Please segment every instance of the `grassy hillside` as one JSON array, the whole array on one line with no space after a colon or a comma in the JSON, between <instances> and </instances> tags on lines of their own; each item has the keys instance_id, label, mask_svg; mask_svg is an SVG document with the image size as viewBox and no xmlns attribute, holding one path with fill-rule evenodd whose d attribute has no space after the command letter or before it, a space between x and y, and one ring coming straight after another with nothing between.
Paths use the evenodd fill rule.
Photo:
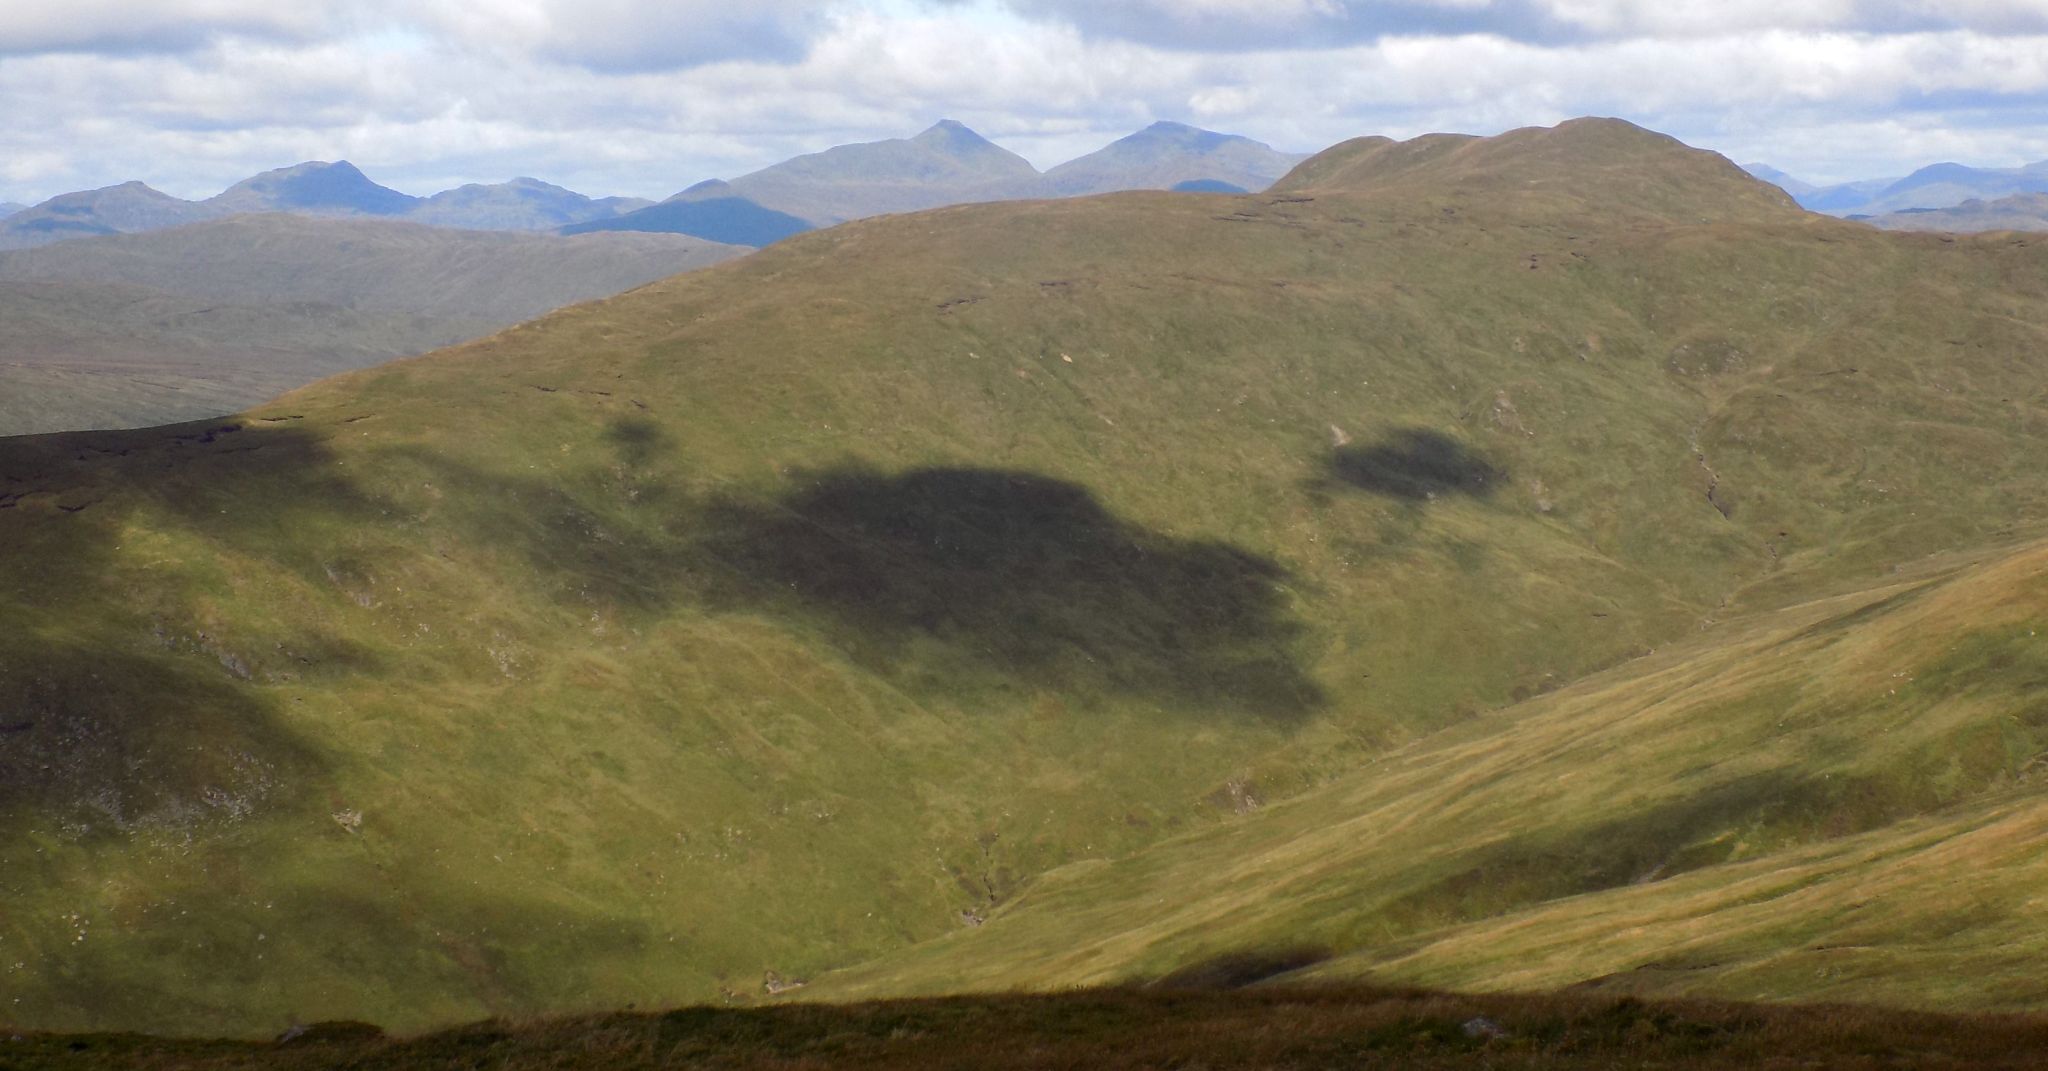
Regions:
<instances>
[{"instance_id":1,"label":"grassy hillside","mask_svg":"<svg viewBox=\"0 0 2048 1071\"><path fill-rule=\"evenodd\" d=\"M1372 905L1444 882L1450 914L1394 916L1417 934L1586 891L1535 866L1497 898L1456 883L1540 816L1578 814L1559 842L1651 850L1755 813L1785 849L1833 845L1832 827L1769 816L1835 813L1801 774L1856 770L1848 758L1786 758L1783 780L1731 735L1724 772L1644 785L1640 825L1584 829L1593 805L1569 793L1546 810L1491 801L1487 828L1384 879L1356 869L1252 911L1227 882L1243 871L1181 845L1296 843L1285 817L1324 799L1400 809L1390 771L1577 710L1565 685L1698 636L1768 634L1773 611L1887 583L1931 552L2019 540L2044 517L2042 328L2048 314L2048 255L2031 244L1899 235L1807 216L1726 163L1618 123L1580 123L1473 144L1401 171L1344 177L1355 146L1309 162L1277 195L1231 199L1162 193L967 207L845 225L427 357L339 377L214 425L0 442L0 713L0 919L0 1018L35 1027L267 1032L310 1018L358 1017L405 1029L485 1015L751 997L960 932L865 974L879 990L1085 974L1033 932L1100 945L1156 916L1157 934L1104 955L1105 970L1144 974L1278 926L1362 954L1388 917ZM1920 752L1884 752L1870 776L1902 777L1897 808L1862 811L1841 832L1876 832L1964 797L1915 787ZM1734 778L1729 803L1697 820L1671 798ZM1245 928L1181 929L1220 904ZM1965 796L1997 783L1989 764L1956 781ZM1588 872L1640 877L1626 854ZM1299 883L1324 872L1305 841ZM1153 885L1180 866L1200 885ZM953 948L1003 950L967 965Z\"/></svg>"},{"instance_id":2,"label":"grassy hillside","mask_svg":"<svg viewBox=\"0 0 2048 1071\"><path fill-rule=\"evenodd\" d=\"M579 239L442 230L403 224L268 215L243 217L142 234L70 242L0 255L0 312L10 328L0 340L0 435L86 428L144 426L232 412L321 377L473 338L566 304L610 294L740 253L736 248L681 237L612 235Z\"/></svg>"},{"instance_id":3,"label":"grassy hillside","mask_svg":"<svg viewBox=\"0 0 2048 1071\"><path fill-rule=\"evenodd\" d=\"M1732 622L1555 693L1422 740L1344 778L1231 825L1167 843L1129 860L1055 870L981 929L830 980L806 995L1001 990L1145 980L1224 954L1285 951L1262 975L1302 979L1360 978L1472 990L1542 990L1589 982L1635 993L1688 993L1747 999L1855 1000L1974 1009L2041 1008L2048 994L2034 966L2044 951L2040 891L2048 876L2039 846L2048 812L2048 542L1974 560L1936 559L1874 588Z\"/></svg>"}]
</instances>

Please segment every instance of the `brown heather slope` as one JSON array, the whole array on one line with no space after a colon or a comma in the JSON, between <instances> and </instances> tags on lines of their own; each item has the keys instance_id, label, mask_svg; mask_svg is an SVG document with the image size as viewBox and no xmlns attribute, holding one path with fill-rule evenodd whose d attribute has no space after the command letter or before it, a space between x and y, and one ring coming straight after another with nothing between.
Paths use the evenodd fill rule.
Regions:
<instances>
[{"instance_id":1,"label":"brown heather slope","mask_svg":"<svg viewBox=\"0 0 2048 1071\"><path fill-rule=\"evenodd\" d=\"M698 1007L525 1022L494 1020L413 1037L385 1038L361 1022L301 1025L276 1042L172 1041L125 1035L0 1037L0 1055L14 1071L343 1071L414 1069L552 1071L703 1068L760 1069L1089 1069L1093 1071L1171 1067L1287 1069L1563 1069L1882 1068L2035 1068L2048 1056L2048 1023L2038 1016L1932 1015L1845 1006L1780 1007L1691 1001L1645 1001L1594 994L1472 995L1332 986L1245 991L1176 987L747 1009Z\"/></svg>"},{"instance_id":2,"label":"brown heather slope","mask_svg":"<svg viewBox=\"0 0 2048 1071\"><path fill-rule=\"evenodd\" d=\"M1696 636L1752 636L1787 606L1874 592L1942 552L2023 541L2048 517L2047 251L2035 244L1891 234L1803 214L1721 161L1624 124L1598 121L1457 144L1435 165L1338 182L1347 150L1307 163L1285 194L1231 199L1150 194L956 208L842 226L426 357L332 379L215 425L0 442L0 899L0 1015L21 1026L269 1033L300 1019L360 1017L407 1030L481 1016L736 999L862 962L907 990L942 985L948 933L983 934L1020 974L1066 948L1011 941L1042 902L1065 900L1074 928L1182 919L1211 905L1176 886L1078 880L1177 865L1223 880L1237 830L1265 845L1288 798L1368 800L1393 759L1510 732L1568 684ZM1881 808L1819 790L1857 740L1826 737L1703 816L1660 806L1617 836L1590 795L1552 844L1537 809L1494 799L1465 847L1395 877L1441 888L1442 910L1397 916L1408 927L1469 922L1579 894L1586 882L1458 882L1484 843L1594 854L1589 880L1644 876L1626 864L1719 842L1717 828L1788 813L1756 851L1803 850L1999 792L2042 750L2028 722L1936 793L1921 792L1920 751L1873 751L1875 784L1904 786ZM1701 739L1697 757L1647 748L1646 798L1717 785L1775 742L1753 733ZM2035 648L1988 646L1967 666L2000 703L1955 708L1971 733L2029 692ZM1198 929L1105 962L1130 976L1164 973L1213 952ZM1339 954L1368 951L1379 918L1300 913ZM1311 902L1342 902L1367 889L1338 867ZM1945 967L1933 957L1901 962L1909 981ZM1184 833L1223 855L1183 855Z\"/></svg>"},{"instance_id":3,"label":"brown heather slope","mask_svg":"<svg viewBox=\"0 0 2048 1071\"><path fill-rule=\"evenodd\" d=\"M1775 186L1752 180L1739 167L1716 154L1691 149L1674 139L1615 119L1580 118L1549 128L1523 128L1490 138L1436 133L1402 142L1372 136L1345 142L1313 157L1267 191L1277 197L1356 193L1401 197L1411 203L1443 196L1525 221L1560 212L1577 221L1589 213L1613 213L1619 223L1648 219L1660 223L1754 222L1782 218L1798 209L1789 196Z\"/></svg>"}]
</instances>

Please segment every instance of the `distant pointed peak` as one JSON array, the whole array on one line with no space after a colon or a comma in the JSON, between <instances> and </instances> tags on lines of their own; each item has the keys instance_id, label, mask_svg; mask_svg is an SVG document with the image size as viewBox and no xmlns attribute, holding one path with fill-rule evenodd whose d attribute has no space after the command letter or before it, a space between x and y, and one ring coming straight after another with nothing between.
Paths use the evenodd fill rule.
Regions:
<instances>
[{"instance_id":1,"label":"distant pointed peak","mask_svg":"<svg viewBox=\"0 0 2048 1071\"><path fill-rule=\"evenodd\" d=\"M994 146L987 139L961 122L951 119L942 119L912 139L913 143L941 146L958 149L974 149Z\"/></svg>"}]
</instances>

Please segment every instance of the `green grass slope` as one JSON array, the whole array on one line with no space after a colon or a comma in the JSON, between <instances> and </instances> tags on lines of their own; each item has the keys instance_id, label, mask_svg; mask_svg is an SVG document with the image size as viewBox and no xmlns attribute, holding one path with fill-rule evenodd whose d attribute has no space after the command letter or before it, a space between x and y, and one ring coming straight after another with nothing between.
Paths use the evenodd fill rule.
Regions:
<instances>
[{"instance_id":1,"label":"green grass slope","mask_svg":"<svg viewBox=\"0 0 2048 1071\"><path fill-rule=\"evenodd\" d=\"M1732 168L1624 124L1580 124L1500 138L1520 150L1397 183L1334 185L1325 159L1283 195L1233 199L1156 194L968 207L846 225L427 357L333 379L218 424L0 442L0 899L0 1017L32 1027L266 1032L298 1019L359 1017L401 1029L493 1014L751 997L957 932L1014 933L1005 905L1079 886L1068 876L1181 835L1218 834L1429 734L1498 729L1483 712L1546 693L1728 618L1869 586L1930 551L2007 539L2044 515L2042 330L2048 261L2038 246L1888 234L1801 214ZM1677 213L1630 176L1659 167L1698 185ZM1592 177L1503 198L1575 158Z\"/></svg>"}]
</instances>

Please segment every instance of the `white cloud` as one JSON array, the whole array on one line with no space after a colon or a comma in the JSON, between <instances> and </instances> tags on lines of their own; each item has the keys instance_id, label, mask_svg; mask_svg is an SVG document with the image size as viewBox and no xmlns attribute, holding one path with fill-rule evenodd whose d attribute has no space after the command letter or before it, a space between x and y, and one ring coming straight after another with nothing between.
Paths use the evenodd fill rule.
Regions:
<instances>
[{"instance_id":1,"label":"white cloud","mask_svg":"<svg viewBox=\"0 0 2048 1071\"><path fill-rule=\"evenodd\" d=\"M333 29L342 22L343 4L311 0L282 3L271 0L8 0L4 17L0 17L0 54L56 51L139 52L180 50L194 47L222 35L245 35L304 40Z\"/></svg>"},{"instance_id":2,"label":"white cloud","mask_svg":"<svg viewBox=\"0 0 2048 1071\"><path fill-rule=\"evenodd\" d=\"M166 0L148 5L75 0L76 35L121 21L169 27L153 46L25 48L58 21L44 0L12 0L0 36L0 91L11 117L0 136L0 200L34 200L66 190L140 177L180 195L206 196L255 171L308 159L351 158L377 178L413 192L529 174L591 192L658 195L841 142L910 134L940 116L958 117L1044 166L1077 155L1160 117L1188 120L1304 151L1367 132L1408 135L1441 128L1483 133L1582 114L1618 114L1743 159L1762 159L1818 179L1902 171L1940 157L1996 165L2048 158L2048 26L2034 27L2048 2L1823 0L1806 5L1730 0L1710 23L1688 6L1578 0L1414 0L1383 8L1407 16L1547 27L1543 33L1420 31L1349 38L1334 31L1356 5L1334 0L1187 0L1171 5L1184 33L1226 26L1258 7L1268 26L1323 27L1320 44L1251 36L1232 45L1145 40L1062 14L1055 0L961 3L897 0L867 5L656 3L652 0L506 0L488 10L463 0L382 0L327 8L304 2L277 16L247 0ZM1168 11L1167 0L1095 4L1124 14Z\"/></svg>"},{"instance_id":3,"label":"white cloud","mask_svg":"<svg viewBox=\"0 0 2048 1071\"><path fill-rule=\"evenodd\" d=\"M748 59L794 60L800 58L810 41L831 24L831 5L801 0L502 0L486 5L469 0L422 0L399 9L404 19L454 39L600 70L625 72L674 69L715 62Z\"/></svg>"}]
</instances>

